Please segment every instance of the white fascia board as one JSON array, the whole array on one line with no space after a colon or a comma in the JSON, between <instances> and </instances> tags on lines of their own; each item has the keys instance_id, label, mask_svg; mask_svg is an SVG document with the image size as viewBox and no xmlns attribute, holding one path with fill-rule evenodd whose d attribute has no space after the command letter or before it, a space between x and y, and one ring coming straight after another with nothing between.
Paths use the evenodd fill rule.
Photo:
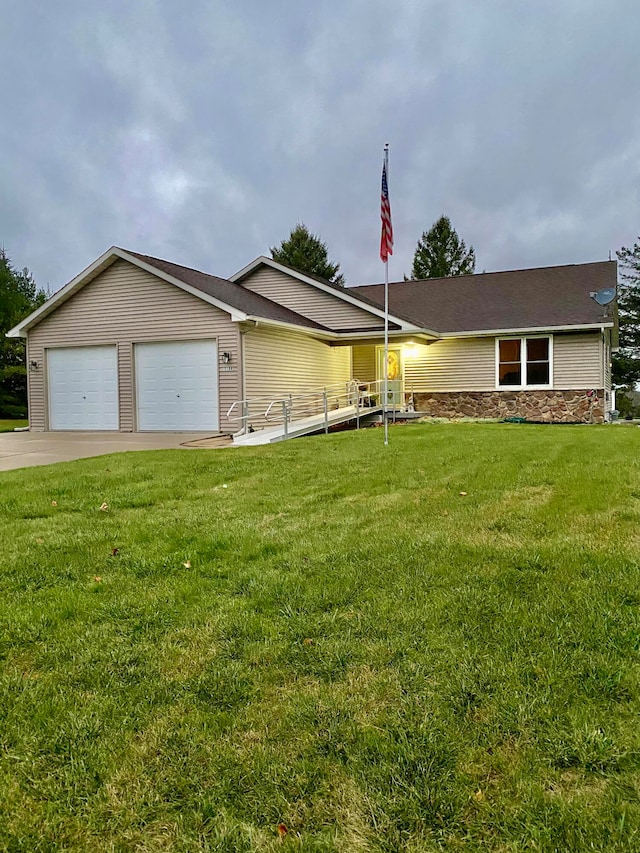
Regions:
<instances>
[{"instance_id":1,"label":"white fascia board","mask_svg":"<svg viewBox=\"0 0 640 853\"><path fill-rule=\"evenodd\" d=\"M355 332L316 329L287 322L263 317L256 315L247 315L246 320L253 322L258 326L269 326L286 329L318 339L336 342L346 342L350 344L352 340L368 340L378 337L382 340L383 330L374 330ZM417 337L426 337L421 330L415 333L402 330L389 330L389 338L401 337L406 338L409 333Z\"/></svg>"},{"instance_id":2,"label":"white fascia board","mask_svg":"<svg viewBox=\"0 0 640 853\"><path fill-rule=\"evenodd\" d=\"M33 312L18 325L6 333L6 337L26 337L27 331L41 319L48 315L61 303L65 301L92 279L97 272L107 268L118 258L125 260L130 263L212 305L230 314L232 321L241 321L247 318L245 313L181 281L117 247L112 247L67 284L59 290L46 302Z\"/></svg>"},{"instance_id":3,"label":"white fascia board","mask_svg":"<svg viewBox=\"0 0 640 853\"><path fill-rule=\"evenodd\" d=\"M316 329L310 327L262 317L257 315L247 315L246 319L261 326L272 326L286 329L311 336L318 339L332 341L345 341L349 343L353 340L368 340L378 337L383 340L384 329L354 332ZM426 336L423 330L417 329L410 332L406 330L389 330L389 338L405 337L410 334L416 337L429 337L429 340L438 340L435 336L431 339L431 333Z\"/></svg>"},{"instance_id":4,"label":"white fascia board","mask_svg":"<svg viewBox=\"0 0 640 853\"><path fill-rule=\"evenodd\" d=\"M389 339L397 337L404 337L411 336L435 341L441 339L439 334L416 327L411 329L389 330ZM384 329L374 329L374 330L350 332L347 331L341 332L337 335L338 339L356 340L361 339L367 340L379 337L382 340L384 336Z\"/></svg>"},{"instance_id":5,"label":"white fascia board","mask_svg":"<svg viewBox=\"0 0 640 853\"><path fill-rule=\"evenodd\" d=\"M266 265L282 273L301 281L369 313L380 318L384 318L384 311L360 300L356 297L351 295L349 288L338 289L283 265L274 260L261 255L252 262L229 278L233 282L237 282L262 265ZM420 331L420 327L416 326L389 313L389 321L401 326L405 331Z\"/></svg>"},{"instance_id":6,"label":"white fascia board","mask_svg":"<svg viewBox=\"0 0 640 853\"><path fill-rule=\"evenodd\" d=\"M315 329L313 328L283 321L266 318L256 315L246 315L244 319L255 322L257 326L271 326L285 329L308 335L315 338L330 340L336 340L340 339L341 335L330 330Z\"/></svg>"},{"instance_id":7,"label":"white fascia board","mask_svg":"<svg viewBox=\"0 0 640 853\"><path fill-rule=\"evenodd\" d=\"M443 332L439 334L440 338L450 338L473 337L540 334L566 331L575 332L596 330L600 330L606 327L611 327L615 324L611 323L605 323L535 327L515 328L484 330L477 330L457 332Z\"/></svg>"}]
</instances>

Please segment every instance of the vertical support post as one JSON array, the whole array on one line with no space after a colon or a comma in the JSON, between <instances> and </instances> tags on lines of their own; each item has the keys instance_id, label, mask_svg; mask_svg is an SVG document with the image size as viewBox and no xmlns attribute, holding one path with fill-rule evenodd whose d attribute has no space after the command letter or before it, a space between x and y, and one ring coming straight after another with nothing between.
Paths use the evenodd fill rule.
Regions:
<instances>
[{"instance_id":1,"label":"vertical support post","mask_svg":"<svg viewBox=\"0 0 640 853\"><path fill-rule=\"evenodd\" d=\"M388 288L389 284L388 267L388 256L384 263L385 271L384 306L385 306L384 329L384 394L383 398L384 402L383 412L384 426L384 445L387 446L389 442L388 435L388 416L387 412L388 400L388 366L389 344L389 307ZM385 173L388 181L388 169L389 147L387 143L384 150Z\"/></svg>"},{"instance_id":2,"label":"vertical support post","mask_svg":"<svg viewBox=\"0 0 640 853\"><path fill-rule=\"evenodd\" d=\"M326 387L323 392L323 399L324 421L324 430L326 436L328 433L328 403L327 392Z\"/></svg>"},{"instance_id":3,"label":"vertical support post","mask_svg":"<svg viewBox=\"0 0 640 853\"><path fill-rule=\"evenodd\" d=\"M286 438L288 435L288 404L286 399L283 399L282 402L283 415L284 429L284 434Z\"/></svg>"}]
</instances>

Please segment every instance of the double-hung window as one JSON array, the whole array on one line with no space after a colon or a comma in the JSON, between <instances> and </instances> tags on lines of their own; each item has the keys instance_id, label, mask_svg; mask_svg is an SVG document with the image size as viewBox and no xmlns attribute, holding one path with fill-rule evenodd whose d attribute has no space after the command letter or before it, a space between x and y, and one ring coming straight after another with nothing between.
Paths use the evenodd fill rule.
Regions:
<instances>
[{"instance_id":1,"label":"double-hung window","mask_svg":"<svg viewBox=\"0 0 640 853\"><path fill-rule=\"evenodd\" d=\"M552 382L552 338L548 336L536 336L534 337L506 338L497 339L496 346L496 360L497 386L504 389L515 388L540 388L549 387Z\"/></svg>"}]
</instances>

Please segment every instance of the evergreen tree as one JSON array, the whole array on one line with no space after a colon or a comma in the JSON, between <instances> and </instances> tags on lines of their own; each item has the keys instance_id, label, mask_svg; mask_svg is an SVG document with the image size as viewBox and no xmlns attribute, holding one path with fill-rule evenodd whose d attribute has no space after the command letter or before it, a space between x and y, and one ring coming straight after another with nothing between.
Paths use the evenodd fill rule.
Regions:
<instances>
[{"instance_id":1,"label":"evergreen tree","mask_svg":"<svg viewBox=\"0 0 640 853\"><path fill-rule=\"evenodd\" d=\"M27 390L24 338L5 338L7 331L18 323L35 308L44 302L46 297L42 290L38 290L31 274L27 268L20 271L14 269L4 250L0 248L0 417L12 418L25 417L27 413Z\"/></svg>"},{"instance_id":2,"label":"evergreen tree","mask_svg":"<svg viewBox=\"0 0 640 853\"><path fill-rule=\"evenodd\" d=\"M625 391L632 391L640 379L640 242L636 242L632 248L623 247L617 253L621 269L620 280L618 287L618 307L620 338L620 350L612 356L613 367L612 374L613 384L618 390L616 404L622 414L638 414Z\"/></svg>"},{"instance_id":3,"label":"evergreen tree","mask_svg":"<svg viewBox=\"0 0 640 853\"><path fill-rule=\"evenodd\" d=\"M311 234L308 229L303 223L299 223L291 232L289 237L281 242L280 248L272 247L270 251L273 259L281 263L294 268L301 272L316 275L340 286L344 286L345 280L343 275L339 273L340 265L330 263L328 257L328 249L318 236Z\"/></svg>"},{"instance_id":4,"label":"evergreen tree","mask_svg":"<svg viewBox=\"0 0 640 853\"><path fill-rule=\"evenodd\" d=\"M429 231L423 233L418 243L414 256L411 274L412 279L424 279L471 274L475 271L475 253L472 245L467 252L465 241L461 240L451 223L449 217L442 215L433 225Z\"/></svg>"}]
</instances>

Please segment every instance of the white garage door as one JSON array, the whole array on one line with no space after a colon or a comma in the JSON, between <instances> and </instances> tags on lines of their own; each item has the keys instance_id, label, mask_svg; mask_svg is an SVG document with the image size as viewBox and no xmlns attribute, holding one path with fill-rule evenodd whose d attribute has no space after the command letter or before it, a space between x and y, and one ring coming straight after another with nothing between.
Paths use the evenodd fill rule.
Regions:
<instances>
[{"instance_id":1,"label":"white garage door","mask_svg":"<svg viewBox=\"0 0 640 853\"><path fill-rule=\"evenodd\" d=\"M219 422L218 409L218 373L216 340L141 343L135 345L136 389L137 395L137 429L141 431L165 430L170 431L217 431Z\"/></svg>"},{"instance_id":2,"label":"white garage door","mask_svg":"<svg viewBox=\"0 0 640 853\"><path fill-rule=\"evenodd\" d=\"M49 409L49 428L55 430L119 430L117 350L114 345L104 346L53 348L47 350L47 366Z\"/></svg>"}]
</instances>

